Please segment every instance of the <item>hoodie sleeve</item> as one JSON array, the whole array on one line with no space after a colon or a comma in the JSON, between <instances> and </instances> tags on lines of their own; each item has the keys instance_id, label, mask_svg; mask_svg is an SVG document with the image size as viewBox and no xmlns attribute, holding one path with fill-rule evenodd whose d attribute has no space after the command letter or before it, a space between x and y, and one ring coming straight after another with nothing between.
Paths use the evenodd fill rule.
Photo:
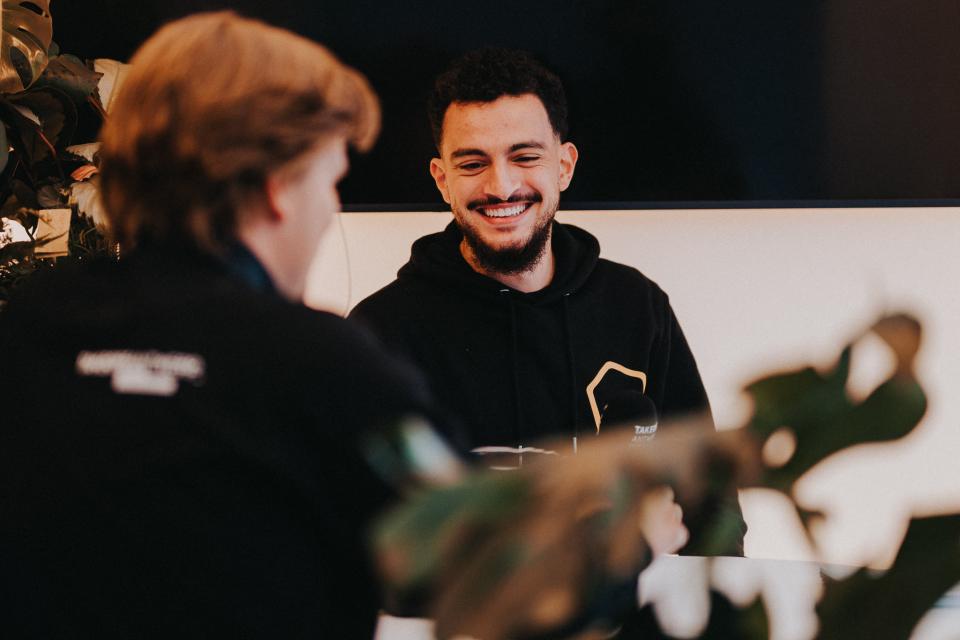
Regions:
<instances>
[{"instance_id":1,"label":"hoodie sleeve","mask_svg":"<svg viewBox=\"0 0 960 640\"><path fill-rule=\"evenodd\" d=\"M662 419L679 417L685 414L705 411L710 412L709 402L694 358L678 321L665 294L662 315L662 326L654 356L662 365L663 395L660 410Z\"/></svg>"},{"instance_id":2,"label":"hoodie sleeve","mask_svg":"<svg viewBox=\"0 0 960 640\"><path fill-rule=\"evenodd\" d=\"M664 383L661 419L681 418L685 414L706 411L713 425L713 419L705 389L694 358L676 316L664 293L663 326L659 341L658 350L665 361ZM685 547L679 552L683 555L721 555L744 556L744 539L747 529L740 506L736 490L732 488L708 501L695 521L686 521L690 534L690 539ZM716 522L725 522L737 532L731 548L718 548L711 539L709 532Z\"/></svg>"}]
</instances>

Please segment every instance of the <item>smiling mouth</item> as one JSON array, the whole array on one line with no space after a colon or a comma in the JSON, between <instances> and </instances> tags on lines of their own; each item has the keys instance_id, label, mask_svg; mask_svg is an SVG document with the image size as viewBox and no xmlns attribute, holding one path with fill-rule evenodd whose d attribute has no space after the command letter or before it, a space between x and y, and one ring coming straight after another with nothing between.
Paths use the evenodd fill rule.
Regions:
<instances>
[{"instance_id":1,"label":"smiling mouth","mask_svg":"<svg viewBox=\"0 0 960 640\"><path fill-rule=\"evenodd\" d=\"M522 214L530 207L532 203L517 203L506 206L502 205L481 207L477 207L476 211L487 217L494 218L505 218L516 217Z\"/></svg>"}]
</instances>

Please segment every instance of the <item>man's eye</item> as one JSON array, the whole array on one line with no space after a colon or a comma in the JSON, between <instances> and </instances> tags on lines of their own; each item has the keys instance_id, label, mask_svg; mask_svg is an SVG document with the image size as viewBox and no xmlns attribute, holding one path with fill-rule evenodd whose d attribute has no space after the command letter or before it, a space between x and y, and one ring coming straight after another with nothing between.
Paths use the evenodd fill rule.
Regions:
<instances>
[{"instance_id":1,"label":"man's eye","mask_svg":"<svg viewBox=\"0 0 960 640\"><path fill-rule=\"evenodd\" d=\"M539 160L539 156L531 155L524 155L515 158L515 161L521 163L527 163L534 162Z\"/></svg>"},{"instance_id":2,"label":"man's eye","mask_svg":"<svg viewBox=\"0 0 960 640\"><path fill-rule=\"evenodd\" d=\"M478 162L472 162L468 163L462 164L458 167L462 170L467 171L475 171L481 169L483 166L483 164Z\"/></svg>"}]
</instances>

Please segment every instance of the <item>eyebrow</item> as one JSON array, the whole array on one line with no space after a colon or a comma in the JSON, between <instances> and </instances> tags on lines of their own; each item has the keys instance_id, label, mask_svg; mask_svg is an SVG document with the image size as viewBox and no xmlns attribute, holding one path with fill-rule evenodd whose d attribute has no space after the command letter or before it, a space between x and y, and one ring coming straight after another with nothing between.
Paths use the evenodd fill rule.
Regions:
<instances>
[{"instance_id":1,"label":"eyebrow","mask_svg":"<svg viewBox=\"0 0 960 640\"><path fill-rule=\"evenodd\" d=\"M451 158L455 159L470 156L484 156L488 155L485 151L475 148L465 148L456 150L451 153ZM535 141L526 141L511 145L509 149L510 153L525 149L537 149L542 150L546 147L542 143Z\"/></svg>"},{"instance_id":2,"label":"eyebrow","mask_svg":"<svg viewBox=\"0 0 960 640\"><path fill-rule=\"evenodd\" d=\"M451 157L455 159L468 156L483 156L487 154L480 149L470 148L465 149L457 149L451 153Z\"/></svg>"},{"instance_id":3,"label":"eyebrow","mask_svg":"<svg viewBox=\"0 0 960 640\"><path fill-rule=\"evenodd\" d=\"M542 150L546 147L542 143L535 141L527 141L512 145L510 148L510 152L513 152L525 149L535 149Z\"/></svg>"}]
</instances>

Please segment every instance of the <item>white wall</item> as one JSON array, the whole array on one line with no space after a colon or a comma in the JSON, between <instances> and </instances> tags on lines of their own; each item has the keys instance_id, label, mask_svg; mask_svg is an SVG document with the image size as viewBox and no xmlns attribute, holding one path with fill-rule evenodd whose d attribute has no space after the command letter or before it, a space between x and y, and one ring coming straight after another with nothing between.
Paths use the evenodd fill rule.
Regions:
<instances>
[{"instance_id":1,"label":"white wall","mask_svg":"<svg viewBox=\"0 0 960 640\"><path fill-rule=\"evenodd\" d=\"M908 310L923 320L925 333L918 371L931 399L928 414L917 432L898 445L871 445L821 464L805 478L799 495L808 506L842 510L818 536L828 561L854 564L890 556L902 532L904 512L924 514L960 509L960 322L960 210L951 208L880 209L704 210L563 213L559 219L584 227L599 237L604 257L635 266L659 283L668 293L697 358L719 426L737 427L751 410L740 390L748 381L773 370L810 363L829 366L840 348L883 311ZM307 304L341 312L390 281L407 258L413 239L444 227L451 215L435 213L345 213L325 239L308 287ZM741 497L748 525L747 554L754 557L809 558L809 550L783 500L754 490ZM855 355L853 392L865 390L887 373L886 353L876 344L868 344Z\"/></svg>"}]
</instances>

